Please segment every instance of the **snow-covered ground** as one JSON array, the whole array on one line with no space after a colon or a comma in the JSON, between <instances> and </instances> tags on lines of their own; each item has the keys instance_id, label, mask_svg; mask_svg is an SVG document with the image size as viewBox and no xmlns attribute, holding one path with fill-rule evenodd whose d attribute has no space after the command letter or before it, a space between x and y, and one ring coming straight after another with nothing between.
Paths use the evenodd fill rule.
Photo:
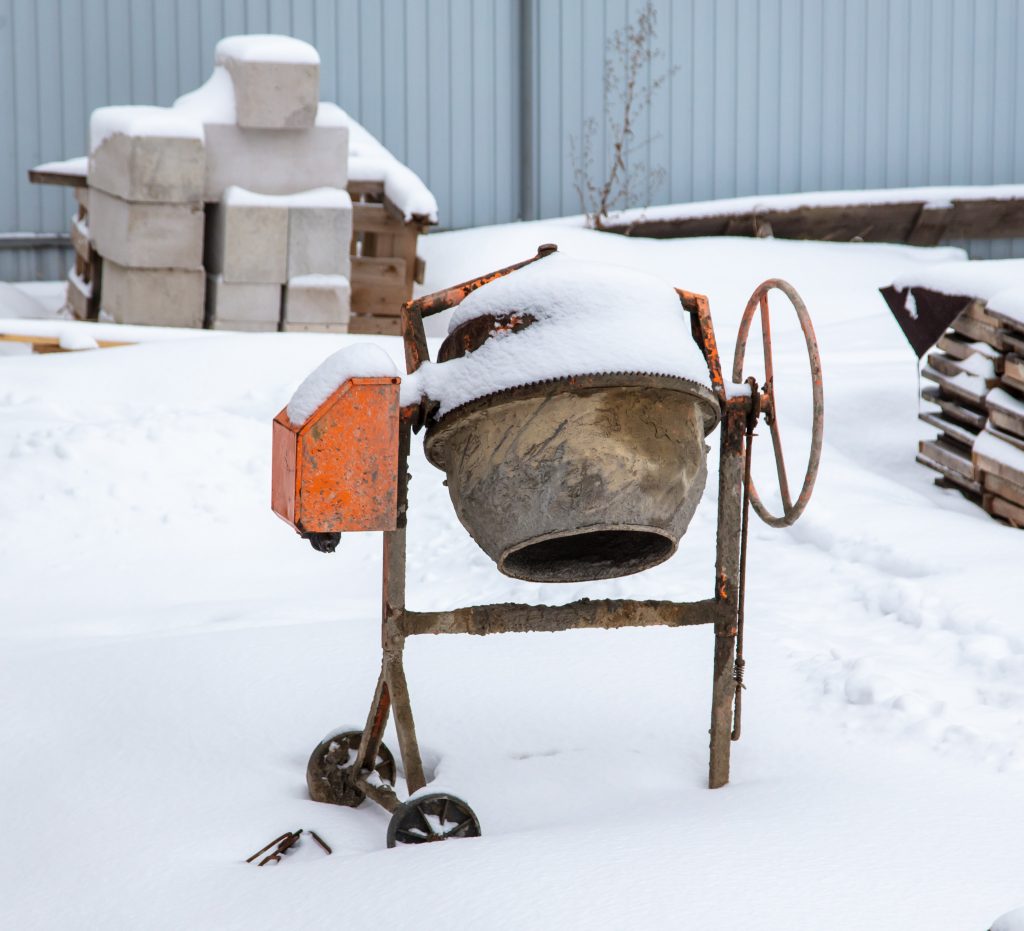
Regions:
<instances>
[{"instance_id":1,"label":"snow-covered ground","mask_svg":"<svg viewBox=\"0 0 1024 931\"><path fill-rule=\"evenodd\" d=\"M401 363L397 338L197 334L97 352L0 358L0 643L0 825L0 926L14 928L313 928L336 924L390 928L649 928L981 931L1024 900L1024 614L1021 583L1024 535L995 522L916 466L918 387L913 356L875 289L918 264L957 258L950 250L746 239L647 241L589 232L569 220L433 235L424 240L430 290L520 259L548 240L573 255L631 266L708 295L726 359L746 297L764 277L784 276L804 294L814 318L825 362L826 442L815 498L794 529L751 528L744 737L733 749L732 784L713 793L705 788L713 636L703 628L413 639L406 653L414 709L429 771L477 810L484 837L416 848L384 849L387 815L373 805L341 810L307 800L303 775L307 756L326 731L365 718L379 664L380 535L347 535L333 556L317 554L269 512L270 421L309 371L341 345L375 341ZM597 584L546 587L502 578L457 523L441 481L413 442L408 600L420 608L509 600L560 602L586 596L702 598L711 594L715 506L713 481L675 558L640 576ZM780 302L773 322L784 440L793 481L806 450L810 397L800 331ZM281 865L256 868L243 859L285 829L313 828L335 848L329 858L307 841ZM765 490L773 473L769 442L755 443L756 475ZM643 307L622 306L642 326Z\"/></svg>"}]
</instances>

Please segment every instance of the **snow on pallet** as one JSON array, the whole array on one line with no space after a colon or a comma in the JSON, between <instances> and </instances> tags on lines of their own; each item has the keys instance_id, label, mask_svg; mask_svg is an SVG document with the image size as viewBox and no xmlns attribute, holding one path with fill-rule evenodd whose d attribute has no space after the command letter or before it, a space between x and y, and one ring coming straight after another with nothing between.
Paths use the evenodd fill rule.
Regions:
<instances>
[{"instance_id":1,"label":"snow on pallet","mask_svg":"<svg viewBox=\"0 0 1024 931\"><path fill-rule=\"evenodd\" d=\"M882 292L912 344L922 356L923 334L935 331L935 319L949 323L935 343L936 351L928 352L921 376L935 385L923 388L922 399L937 408L923 411L919 419L940 431L937 439L920 442L917 461L939 473L938 483L956 487L991 514L1024 529L1024 355L1024 288L1018 284L1024 271L1022 260L942 263L894 282Z\"/></svg>"}]
</instances>

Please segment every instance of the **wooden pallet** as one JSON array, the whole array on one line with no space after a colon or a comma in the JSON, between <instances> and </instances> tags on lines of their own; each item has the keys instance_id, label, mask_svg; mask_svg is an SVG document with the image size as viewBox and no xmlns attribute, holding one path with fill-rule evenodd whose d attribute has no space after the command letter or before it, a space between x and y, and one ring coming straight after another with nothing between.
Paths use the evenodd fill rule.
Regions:
<instances>
[{"instance_id":1,"label":"wooden pallet","mask_svg":"<svg viewBox=\"0 0 1024 931\"><path fill-rule=\"evenodd\" d=\"M383 181L350 181L348 190L353 202L353 221L350 332L399 335L401 304L411 299L414 283L423 283L426 263L417 254L417 240L431 224L428 218L419 216L406 221L401 212L386 196ZM33 183L74 187L79 208L72 222L71 242L75 252L75 273L90 289L89 300L83 301L69 289L69 303L77 318L98 320L102 282L102 260L88 240L87 181L86 176L41 172L34 169L28 173Z\"/></svg>"},{"instance_id":2,"label":"wooden pallet","mask_svg":"<svg viewBox=\"0 0 1024 931\"><path fill-rule=\"evenodd\" d=\"M352 285L351 314L348 331L354 333L400 335L400 316L402 304L411 299L414 284L424 281L425 263L416 253L418 236L426 231L428 225L424 217L407 221L386 196L382 182L353 181L349 185L349 193L353 200Z\"/></svg>"}]
</instances>

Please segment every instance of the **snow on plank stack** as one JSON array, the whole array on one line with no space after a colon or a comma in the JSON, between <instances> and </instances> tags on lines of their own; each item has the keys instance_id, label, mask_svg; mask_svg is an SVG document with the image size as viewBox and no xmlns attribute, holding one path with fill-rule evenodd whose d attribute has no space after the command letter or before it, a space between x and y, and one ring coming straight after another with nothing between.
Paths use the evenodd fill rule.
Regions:
<instances>
[{"instance_id":1,"label":"snow on plank stack","mask_svg":"<svg viewBox=\"0 0 1024 931\"><path fill-rule=\"evenodd\" d=\"M938 265L896 281L886 295L891 307L897 298L916 321L962 306L927 357L922 376L934 384L924 389L921 396L935 407L921 413L921 419L942 431L935 440L920 442L918 461L941 473L940 482L950 483L981 504L991 514L1024 528L1024 259L983 262L956 262Z\"/></svg>"}]
</instances>

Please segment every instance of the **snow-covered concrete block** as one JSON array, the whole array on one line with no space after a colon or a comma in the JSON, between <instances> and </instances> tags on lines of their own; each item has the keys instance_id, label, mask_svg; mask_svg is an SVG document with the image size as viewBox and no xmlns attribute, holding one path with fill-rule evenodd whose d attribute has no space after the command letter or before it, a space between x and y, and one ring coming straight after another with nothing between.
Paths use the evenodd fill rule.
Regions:
<instances>
[{"instance_id":1,"label":"snow-covered concrete block","mask_svg":"<svg viewBox=\"0 0 1024 931\"><path fill-rule=\"evenodd\" d=\"M295 38L277 35L239 35L223 38L215 48L215 64L224 67L232 78L237 126L247 128L280 129L313 127L317 113L319 90L319 55L314 47Z\"/></svg>"},{"instance_id":2,"label":"snow-covered concrete block","mask_svg":"<svg viewBox=\"0 0 1024 931\"><path fill-rule=\"evenodd\" d=\"M283 324L321 325L347 327L350 314L351 287L347 278L337 275L307 275L290 279L284 293Z\"/></svg>"},{"instance_id":3,"label":"snow-covered concrete block","mask_svg":"<svg viewBox=\"0 0 1024 931\"><path fill-rule=\"evenodd\" d=\"M337 275L349 278L351 271L350 252L353 216L352 203L347 191L335 188L323 188L292 196L289 200L288 279L309 275Z\"/></svg>"},{"instance_id":4,"label":"snow-covered concrete block","mask_svg":"<svg viewBox=\"0 0 1024 931\"><path fill-rule=\"evenodd\" d=\"M206 319L213 325L223 321L259 323L262 329L277 329L281 316L282 286L275 283L234 283L226 281L219 275L210 275L207 280L206 301Z\"/></svg>"},{"instance_id":5,"label":"snow-covered concrete block","mask_svg":"<svg viewBox=\"0 0 1024 931\"><path fill-rule=\"evenodd\" d=\"M206 275L202 269L172 269L130 268L108 260L103 263L102 289L100 298L101 310L107 313L118 323L170 326L201 327L203 322Z\"/></svg>"},{"instance_id":6,"label":"snow-covered concrete block","mask_svg":"<svg viewBox=\"0 0 1024 931\"><path fill-rule=\"evenodd\" d=\"M97 189L90 194L89 237L101 255L124 266L154 268L201 268L203 260L204 212L201 204L143 203L131 202Z\"/></svg>"},{"instance_id":7,"label":"snow-covered concrete block","mask_svg":"<svg viewBox=\"0 0 1024 931\"><path fill-rule=\"evenodd\" d=\"M345 188L347 184L348 130L345 125L320 125L319 121L315 128L299 130L248 129L226 124L209 124L205 126L206 142L206 173L203 197L207 202L219 202L227 188L235 186L268 194L292 194L311 189L325 187Z\"/></svg>"},{"instance_id":8,"label":"snow-covered concrete block","mask_svg":"<svg viewBox=\"0 0 1024 931\"><path fill-rule=\"evenodd\" d=\"M99 108L93 112L90 121L91 148L88 165L88 186L131 201L161 203L194 203L202 201L205 176L205 156L202 124L172 108L120 106Z\"/></svg>"},{"instance_id":9,"label":"snow-covered concrete block","mask_svg":"<svg viewBox=\"0 0 1024 931\"><path fill-rule=\"evenodd\" d=\"M208 208L205 260L207 270L212 274L221 275L225 282L282 284L287 280L288 208L278 197L259 195L238 187L230 187L225 191L222 203Z\"/></svg>"}]
</instances>

